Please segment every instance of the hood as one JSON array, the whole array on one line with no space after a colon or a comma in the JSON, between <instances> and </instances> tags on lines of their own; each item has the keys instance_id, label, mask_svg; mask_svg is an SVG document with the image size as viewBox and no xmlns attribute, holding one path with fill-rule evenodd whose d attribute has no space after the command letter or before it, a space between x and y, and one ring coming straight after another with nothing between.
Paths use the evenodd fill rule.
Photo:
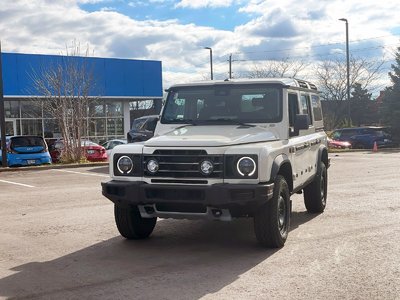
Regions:
<instances>
[{"instance_id":1,"label":"hood","mask_svg":"<svg viewBox=\"0 0 400 300\"><path fill-rule=\"evenodd\" d=\"M170 131L160 136L154 137L144 143L145 146L152 147L166 147L170 146L179 147L211 147L226 146L259 142L276 140L277 138L275 134L265 128L257 127L242 127L237 125L219 126L200 126L202 125L192 126L189 125L184 127Z\"/></svg>"}]
</instances>

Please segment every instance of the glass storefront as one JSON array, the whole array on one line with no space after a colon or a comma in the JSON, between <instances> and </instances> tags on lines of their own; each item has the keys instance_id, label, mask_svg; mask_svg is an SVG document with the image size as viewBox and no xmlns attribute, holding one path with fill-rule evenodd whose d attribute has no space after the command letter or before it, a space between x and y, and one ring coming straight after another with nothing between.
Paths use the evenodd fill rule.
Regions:
<instances>
[{"instance_id":1,"label":"glass storefront","mask_svg":"<svg viewBox=\"0 0 400 300\"><path fill-rule=\"evenodd\" d=\"M58 125L55 119L51 116L49 112L43 110L43 108L39 100L8 100L4 102L5 106L5 115L7 123L7 133L11 135L38 135L47 138L59 138L62 136ZM88 104L87 127L86 137L95 142L102 142L114 138L124 138L124 129L123 106L122 101L102 100L93 100Z\"/></svg>"}]
</instances>

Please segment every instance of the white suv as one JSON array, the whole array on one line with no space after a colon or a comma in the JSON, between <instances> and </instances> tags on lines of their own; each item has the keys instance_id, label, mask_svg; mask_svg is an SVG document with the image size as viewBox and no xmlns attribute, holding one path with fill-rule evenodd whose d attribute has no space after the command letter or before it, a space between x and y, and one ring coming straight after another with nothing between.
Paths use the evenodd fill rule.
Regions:
<instances>
[{"instance_id":1,"label":"white suv","mask_svg":"<svg viewBox=\"0 0 400 300\"><path fill-rule=\"evenodd\" d=\"M115 218L118 229L122 236L129 239L140 239L148 237L154 229L157 218L204 218L227 221L237 217L253 217L256 239L265 247L282 247L288 237L291 208L290 194L304 192L304 201L308 212L319 213L325 210L327 194L327 169L329 165L327 146L327 137L324 131L319 93L313 84L300 80L280 78L276 79L258 79L214 81L175 85L169 88L165 104L153 138L145 142L118 146L114 149L110 158L110 172L111 180L102 184L103 195L115 203Z\"/></svg>"}]
</instances>

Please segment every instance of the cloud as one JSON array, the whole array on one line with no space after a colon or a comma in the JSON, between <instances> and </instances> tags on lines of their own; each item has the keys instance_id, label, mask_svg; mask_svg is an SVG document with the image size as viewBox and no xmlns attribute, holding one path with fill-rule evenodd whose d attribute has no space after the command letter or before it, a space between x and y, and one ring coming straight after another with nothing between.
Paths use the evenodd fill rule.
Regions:
<instances>
[{"instance_id":1,"label":"cloud","mask_svg":"<svg viewBox=\"0 0 400 300\"><path fill-rule=\"evenodd\" d=\"M101 10L89 12L79 6L83 3L99 3L100 0L3 0L0 10L0 28L3 51L14 52L53 54L60 54L66 51L66 46L75 39L83 45L89 45L95 56L124 58L161 60L163 65L164 88L172 83L204 79L209 72L209 52L203 49L206 45L213 48L215 77L221 79L226 78L228 71L228 55L233 54L233 69L235 74L265 60L288 58L306 59L312 62L343 53L345 37L344 24L336 19L344 17L348 18L350 27L350 48L357 54L369 57L381 57L384 50L378 46L393 47L400 39L393 34L399 14L397 1L389 0L378 3L366 0L342 1L282 0L278 2L253 0L249 1L215 1L205 0L179 1L180 8L192 8L216 7L220 5L241 5L240 14L252 15L250 21L231 30L219 30L210 26L199 26L195 24L182 24L179 20L179 15L172 5L173 0L151 0L153 5L170 4L163 12L171 14L169 19L162 21L151 20L139 21L123 14L115 1L112 5L117 7L118 11ZM112 1L102 0L99 6L107 7ZM354 41L383 36L363 43ZM184 10L184 13L199 13L199 11ZM129 1L132 5L147 1Z\"/></svg>"},{"instance_id":2,"label":"cloud","mask_svg":"<svg viewBox=\"0 0 400 300\"><path fill-rule=\"evenodd\" d=\"M118 10L114 7L104 7L100 8L100 11L114 11Z\"/></svg>"},{"instance_id":3,"label":"cloud","mask_svg":"<svg viewBox=\"0 0 400 300\"><path fill-rule=\"evenodd\" d=\"M236 1L230 0L182 0L174 6L177 8L187 8L196 9L209 7L210 8L224 7L228 7L234 3Z\"/></svg>"},{"instance_id":4,"label":"cloud","mask_svg":"<svg viewBox=\"0 0 400 300\"><path fill-rule=\"evenodd\" d=\"M79 0L76 2L83 4L94 4L108 2L112 2L112 0Z\"/></svg>"}]
</instances>

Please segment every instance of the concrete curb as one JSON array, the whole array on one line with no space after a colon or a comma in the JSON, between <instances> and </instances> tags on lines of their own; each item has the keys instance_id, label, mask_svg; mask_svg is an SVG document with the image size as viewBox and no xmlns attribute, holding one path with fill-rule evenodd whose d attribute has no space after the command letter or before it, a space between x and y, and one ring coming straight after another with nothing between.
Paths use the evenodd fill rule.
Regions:
<instances>
[{"instance_id":1,"label":"concrete curb","mask_svg":"<svg viewBox=\"0 0 400 300\"><path fill-rule=\"evenodd\" d=\"M59 164L43 165L37 166L17 167L10 167L4 168L0 167L0 173L3 172L27 171L37 171L44 170L57 169L72 168L87 167L108 166L109 162L93 162L95 163L65 164Z\"/></svg>"}]
</instances>

